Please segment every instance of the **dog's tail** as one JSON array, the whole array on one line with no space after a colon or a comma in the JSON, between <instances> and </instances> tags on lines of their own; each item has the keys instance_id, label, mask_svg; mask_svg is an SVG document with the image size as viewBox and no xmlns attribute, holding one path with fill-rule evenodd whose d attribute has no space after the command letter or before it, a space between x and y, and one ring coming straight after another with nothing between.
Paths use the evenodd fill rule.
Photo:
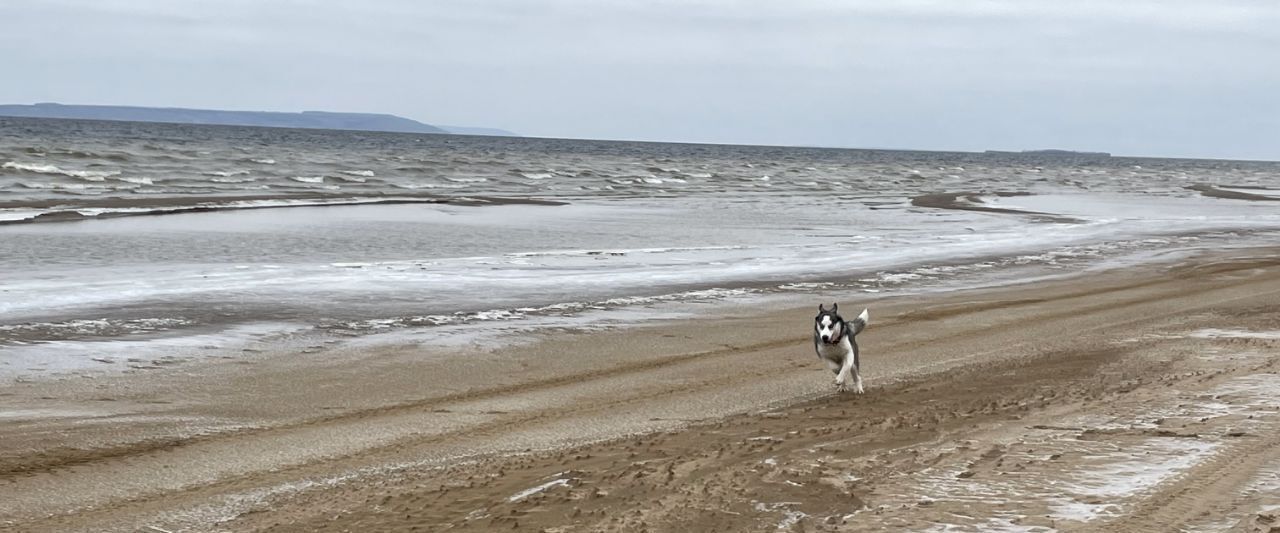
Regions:
<instances>
[{"instance_id":1,"label":"dog's tail","mask_svg":"<svg viewBox=\"0 0 1280 533\"><path fill-rule=\"evenodd\" d=\"M850 336L855 336L865 329L869 322L869 313L868 309L864 309L856 318L849 322L851 329Z\"/></svg>"}]
</instances>

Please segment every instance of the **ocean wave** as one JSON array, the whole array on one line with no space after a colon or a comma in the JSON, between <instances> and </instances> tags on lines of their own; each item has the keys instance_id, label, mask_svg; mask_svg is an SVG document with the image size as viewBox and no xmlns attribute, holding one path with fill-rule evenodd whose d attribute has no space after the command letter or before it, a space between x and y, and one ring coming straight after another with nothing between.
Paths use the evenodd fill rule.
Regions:
<instances>
[{"instance_id":1,"label":"ocean wave","mask_svg":"<svg viewBox=\"0 0 1280 533\"><path fill-rule=\"evenodd\" d=\"M60 183L38 182L19 182L19 185L27 189L40 190L52 190L81 191L94 189L99 190L111 189L112 187L105 185L98 185L78 183Z\"/></svg>"},{"instance_id":2,"label":"ocean wave","mask_svg":"<svg viewBox=\"0 0 1280 533\"><path fill-rule=\"evenodd\" d=\"M91 181L102 181L109 177L119 175L120 171L116 170L108 171L75 170L63 169L54 165L38 164L20 163L13 161L9 161L0 166L1 168L41 174L52 174L61 175L83 179Z\"/></svg>"},{"instance_id":3,"label":"ocean wave","mask_svg":"<svg viewBox=\"0 0 1280 533\"><path fill-rule=\"evenodd\" d=\"M193 321L183 318L147 318L120 320L101 318L95 319L72 320L63 322L31 323L0 325L0 342L25 343L32 343L88 337L117 337L122 335L150 333L193 325Z\"/></svg>"},{"instance_id":4,"label":"ocean wave","mask_svg":"<svg viewBox=\"0 0 1280 533\"><path fill-rule=\"evenodd\" d=\"M228 177L244 175L247 175L251 172L247 170L232 170L228 171L207 171L202 173L203 175L227 178Z\"/></svg>"},{"instance_id":5,"label":"ocean wave","mask_svg":"<svg viewBox=\"0 0 1280 533\"><path fill-rule=\"evenodd\" d=\"M614 178L606 180L610 183L618 185L654 185L677 184L684 184L688 182L685 179L676 177L659 177L650 175L648 176L642 176Z\"/></svg>"},{"instance_id":6,"label":"ocean wave","mask_svg":"<svg viewBox=\"0 0 1280 533\"><path fill-rule=\"evenodd\" d=\"M323 183L325 178L322 176L294 176L288 179L298 182L307 183Z\"/></svg>"},{"instance_id":7,"label":"ocean wave","mask_svg":"<svg viewBox=\"0 0 1280 533\"><path fill-rule=\"evenodd\" d=\"M357 170L353 171L341 171L341 173L346 175L367 178L375 177L375 173L370 170Z\"/></svg>"},{"instance_id":8,"label":"ocean wave","mask_svg":"<svg viewBox=\"0 0 1280 533\"><path fill-rule=\"evenodd\" d=\"M40 157L55 156L79 159L105 159L115 161L126 161L130 158L128 153L114 152L106 152L100 153L86 150L82 150L62 148L48 148L33 146L21 148L21 151L27 154Z\"/></svg>"},{"instance_id":9,"label":"ocean wave","mask_svg":"<svg viewBox=\"0 0 1280 533\"><path fill-rule=\"evenodd\" d=\"M250 159L249 161L254 163L266 165L272 165L276 164L276 160L267 158L258 159Z\"/></svg>"},{"instance_id":10,"label":"ocean wave","mask_svg":"<svg viewBox=\"0 0 1280 533\"><path fill-rule=\"evenodd\" d=\"M544 172L521 172L520 175L528 179L539 180L547 179L553 177L554 173Z\"/></svg>"},{"instance_id":11,"label":"ocean wave","mask_svg":"<svg viewBox=\"0 0 1280 533\"><path fill-rule=\"evenodd\" d=\"M118 181L136 184L141 185L154 185L153 180L147 177L129 177L120 177L114 178Z\"/></svg>"},{"instance_id":12,"label":"ocean wave","mask_svg":"<svg viewBox=\"0 0 1280 533\"><path fill-rule=\"evenodd\" d=\"M456 183L480 183L489 181L489 178L479 177L446 177L443 179Z\"/></svg>"},{"instance_id":13,"label":"ocean wave","mask_svg":"<svg viewBox=\"0 0 1280 533\"><path fill-rule=\"evenodd\" d=\"M257 178L252 176L244 177L233 177L236 175L230 175L226 176L214 177L209 181L219 183L245 183L257 181ZM247 173L242 174L240 175L248 174Z\"/></svg>"},{"instance_id":14,"label":"ocean wave","mask_svg":"<svg viewBox=\"0 0 1280 533\"><path fill-rule=\"evenodd\" d=\"M467 185L459 184L454 185L448 184L424 183L392 183L391 185L396 188L412 190L423 189L435 189L439 188L448 189L456 189L465 188Z\"/></svg>"}]
</instances>

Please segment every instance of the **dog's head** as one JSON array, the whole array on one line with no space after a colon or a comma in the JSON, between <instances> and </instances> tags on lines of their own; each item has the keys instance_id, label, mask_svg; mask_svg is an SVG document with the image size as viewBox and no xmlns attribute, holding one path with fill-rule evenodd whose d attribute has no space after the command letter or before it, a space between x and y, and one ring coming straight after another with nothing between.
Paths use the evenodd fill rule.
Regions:
<instances>
[{"instance_id":1,"label":"dog's head","mask_svg":"<svg viewBox=\"0 0 1280 533\"><path fill-rule=\"evenodd\" d=\"M818 313L814 320L815 335L821 342L833 344L838 342L846 336L851 337L855 336L865 328L869 321L869 312L865 309L851 322L847 322L838 314L838 304L834 303L830 309L826 309L824 305L820 304Z\"/></svg>"},{"instance_id":2,"label":"dog's head","mask_svg":"<svg viewBox=\"0 0 1280 533\"><path fill-rule=\"evenodd\" d=\"M815 334L823 343L834 343L839 341L843 337L844 321L838 314L838 304L833 303L832 309L826 309L823 304L820 304L818 314L815 318Z\"/></svg>"}]
</instances>

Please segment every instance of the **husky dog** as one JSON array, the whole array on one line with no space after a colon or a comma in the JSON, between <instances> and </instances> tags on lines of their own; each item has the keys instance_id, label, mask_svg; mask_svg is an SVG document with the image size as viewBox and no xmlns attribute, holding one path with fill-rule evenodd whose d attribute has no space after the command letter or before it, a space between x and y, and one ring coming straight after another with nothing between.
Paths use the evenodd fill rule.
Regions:
<instances>
[{"instance_id":1,"label":"husky dog","mask_svg":"<svg viewBox=\"0 0 1280 533\"><path fill-rule=\"evenodd\" d=\"M852 391L862 395L864 391L859 369L859 350L855 338L869 323L869 312L866 308L853 320L847 323L838 313L838 303L828 310L820 303L818 314L815 318L814 331L814 344L816 353L836 375L835 382L838 391L843 392Z\"/></svg>"}]
</instances>

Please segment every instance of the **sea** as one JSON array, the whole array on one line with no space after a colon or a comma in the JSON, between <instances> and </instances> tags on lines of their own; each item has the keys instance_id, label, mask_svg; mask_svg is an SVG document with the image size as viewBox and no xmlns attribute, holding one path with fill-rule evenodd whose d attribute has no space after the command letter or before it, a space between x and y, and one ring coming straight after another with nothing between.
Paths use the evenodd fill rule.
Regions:
<instances>
[{"instance_id":1,"label":"sea","mask_svg":"<svg viewBox=\"0 0 1280 533\"><path fill-rule=\"evenodd\" d=\"M250 357L265 353L316 354L339 346L418 345L428 351L580 330L630 327L660 320L694 319L741 305L847 302L849 307L886 295L951 290L1071 275L1208 249L1280 243L1280 162L1143 158L1055 152L979 153L662 143L309 130L0 117L0 381L57 378L92 371L132 371L207 357ZM796 316L799 334L807 332L809 315Z\"/></svg>"}]
</instances>

